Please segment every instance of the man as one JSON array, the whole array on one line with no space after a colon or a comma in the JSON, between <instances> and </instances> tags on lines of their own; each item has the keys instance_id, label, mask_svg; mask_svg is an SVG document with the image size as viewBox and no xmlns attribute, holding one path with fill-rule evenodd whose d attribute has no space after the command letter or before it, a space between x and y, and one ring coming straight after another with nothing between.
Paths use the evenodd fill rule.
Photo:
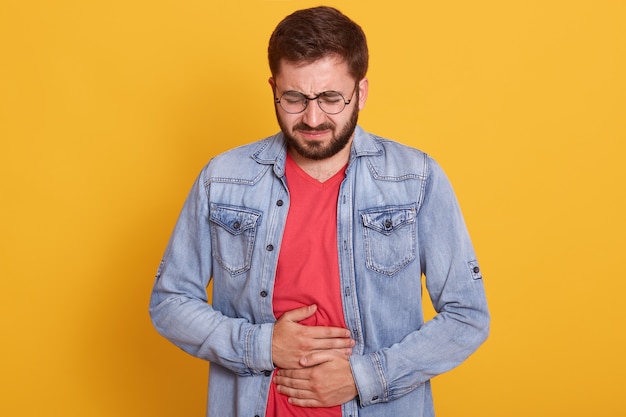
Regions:
<instances>
[{"instance_id":1,"label":"man","mask_svg":"<svg viewBox=\"0 0 626 417\"><path fill-rule=\"evenodd\" d=\"M439 166L424 153L363 131L357 124L358 112L364 107L368 92L366 39L360 27L334 8L320 7L294 12L279 24L269 40L270 83L281 133L261 141L240 147L215 157L202 171L185 204L157 274L150 310L156 330L187 352L211 362L207 416L434 416L429 379L463 362L488 336L489 319L481 273L452 189ZM423 323L421 278L423 273L437 316ZM207 302L206 286L213 279L212 305Z\"/></svg>"}]
</instances>

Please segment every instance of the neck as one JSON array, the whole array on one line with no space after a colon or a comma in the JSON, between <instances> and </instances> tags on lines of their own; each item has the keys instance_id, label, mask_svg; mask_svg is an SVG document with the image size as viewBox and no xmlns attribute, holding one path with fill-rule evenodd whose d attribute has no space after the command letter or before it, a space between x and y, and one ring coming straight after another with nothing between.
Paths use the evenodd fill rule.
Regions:
<instances>
[{"instance_id":1,"label":"neck","mask_svg":"<svg viewBox=\"0 0 626 417\"><path fill-rule=\"evenodd\" d=\"M331 157L320 160L309 159L302 156L296 152L291 148L288 149L289 154L296 164L304 171L313 178L320 182L324 182L331 178L347 164L349 160L350 150L350 146L347 146L336 154Z\"/></svg>"}]
</instances>

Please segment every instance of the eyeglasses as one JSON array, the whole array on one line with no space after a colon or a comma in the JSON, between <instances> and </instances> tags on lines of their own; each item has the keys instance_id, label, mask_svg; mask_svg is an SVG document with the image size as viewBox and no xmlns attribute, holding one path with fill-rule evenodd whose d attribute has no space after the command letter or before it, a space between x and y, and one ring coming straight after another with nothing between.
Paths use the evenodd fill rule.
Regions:
<instances>
[{"instance_id":1,"label":"eyeglasses","mask_svg":"<svg viewBox=\"0 0 626 417\"><path fill-rule=\"evenodd\" d=\"M343 111L345 107L351 103L354 94L358 85L357 83L354 89L350 96L350 100L346 100L342 94L336 91L325 91L313 97L309 97L302 93L297 91L288 91L284 93L278 98L275 97L275 103L280 105L283 110L290 114L298 114L303 112L307 107L310 101L316 100L321 110L327 114L334 115Z\"/></svg>"}]
</instances>

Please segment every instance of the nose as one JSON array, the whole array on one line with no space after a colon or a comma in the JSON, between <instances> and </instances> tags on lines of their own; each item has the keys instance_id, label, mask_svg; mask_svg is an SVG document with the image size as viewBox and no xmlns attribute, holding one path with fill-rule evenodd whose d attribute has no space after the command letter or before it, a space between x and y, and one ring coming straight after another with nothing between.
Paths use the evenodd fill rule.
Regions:
<instances>
[{"instance_id":1,"label":"nose","mask_svg":"<svg viewBox=\"0 0 626 417\"><path fill-rule=\"evenodd\" d=\"M325 118L325 113L321 109L317 100L310 100L308 104L303 113L302 120L305 123L309 126L315 127L323 123Z\"/></svg>"}]
</instances>

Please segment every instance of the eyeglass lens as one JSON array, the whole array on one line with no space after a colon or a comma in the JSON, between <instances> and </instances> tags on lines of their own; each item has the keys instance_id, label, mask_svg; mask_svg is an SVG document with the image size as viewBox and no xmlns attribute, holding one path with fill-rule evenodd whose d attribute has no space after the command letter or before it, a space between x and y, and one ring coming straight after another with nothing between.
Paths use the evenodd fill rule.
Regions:
<instances>
[{"instance_id":1,"label":"eyeglass lens","mask_svg":"<svg viewBox=\"0 0 626 417\"><path fill-rule=\"evenodd\" d=\"M299 113L305 110L310 100L316 100L321 110L329 114L336 114L341 112L347 104L342 94L333 91L323 92L315 99L311 99L299 92L293 91L288 91L283 94L278 101L283 110L289 113Z\"/></svg>"}]
</instances>

